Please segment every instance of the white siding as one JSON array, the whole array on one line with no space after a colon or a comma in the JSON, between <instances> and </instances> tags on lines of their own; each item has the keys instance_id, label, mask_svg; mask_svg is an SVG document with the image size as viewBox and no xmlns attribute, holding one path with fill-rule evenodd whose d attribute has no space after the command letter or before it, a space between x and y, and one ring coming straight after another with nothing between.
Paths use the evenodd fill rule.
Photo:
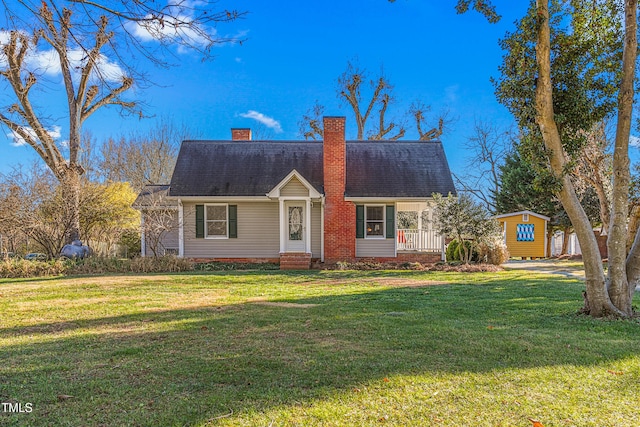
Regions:
<instances>
[{"instance_id":1,"label":"white siding","mask_svg":"<svg viewBox=\"0 0 640 427\"><path fill-rule=\"evenodd\" d=\"M237 223L238 237L226 239L213 239L195 238L195 203L184 204L184 256L188 258L278 258L280 245L279 224L279 203L275 202L253 202L231 203L237 205Z\"/></svg>"},{"instance_id":2,"label":"white siding","mask_svg":"<svg viewBox=\"0 0 640 427\"><path fill-rule=\"evenodd\" d=\"M356 239L356 257L395 257L395 239Z\"/></svg>"}]
</instances>

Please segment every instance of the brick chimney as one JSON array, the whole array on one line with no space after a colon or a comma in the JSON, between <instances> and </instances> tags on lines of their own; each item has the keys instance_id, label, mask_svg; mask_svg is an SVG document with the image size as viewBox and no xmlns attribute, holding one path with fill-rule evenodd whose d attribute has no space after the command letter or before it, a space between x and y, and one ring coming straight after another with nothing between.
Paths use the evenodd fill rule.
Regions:
<instances>
[{"instance_id":1,"label":"brick chimney","mask_svg":"<svg viewBox=\"0 0 640 427\"><path fill-rule=\"evenodd\" d=\"M232 135L232 140L235 141L250 141L252 140L251 129L249 128L233 128L231 129Z\"/></svg>"},{"instance_id":2,"label":"brick chimney","mask_svg":"<svg viewBox=\"0 0 640 427\"><path fill-rule=\"evenodd\" d=\"M353 260L355 256L356 215L355 204L344 200L346 181L346 152L345 129L345 117L323 117L324 128L323 161L325 204L324 244L325 252L325 261L332 262Z\"/></svg>"}]
</instances>

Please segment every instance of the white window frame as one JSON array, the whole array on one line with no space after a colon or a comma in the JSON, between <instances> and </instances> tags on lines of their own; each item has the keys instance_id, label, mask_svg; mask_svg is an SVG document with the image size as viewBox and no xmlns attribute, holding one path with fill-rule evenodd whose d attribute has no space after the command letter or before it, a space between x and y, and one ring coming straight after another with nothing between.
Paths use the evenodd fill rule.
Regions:
<instances>
[{"instance_id":1,"label":"white window frame","mask_svg":"<svg viewBox=\"0 0 640 427\"><path fill-rule=\"evenodd\" d=\"M204 235L205 239L229 239L229 211L228 204L219 203L215 204L205 204L204 219ZM210 236L208 233L208 222L214 222L214 220L208 220L207 212L209 207L213 207L216 206L225 206L225 214L226 230L225 235L214 235Z\"/></svg>"},{"instance_id":2,"label":"white window frame","mask_svg":"<svg viewBox=\"0 0 640 427\"><path fill-rule=\"evenodd\" d=\"M386 205L371 204L367 205L364 205L364 239L386 239ZM378 207L382 208L382 235L373 235L369 236L368 234L367 225L368 221L367 217L368 207ZM380 220L371 220L377 222Z\"/></svg>"},{"instance_id":3,"label":"white window frame","mask_svg":"<svg viewBox=\"0 0 640 427\"><path fill-rule=\"evenodd\" d=\"M529 214L527 213L523 213L522 216L522 221L525 222L529 222Z\"/></svg>"}]
</instances>

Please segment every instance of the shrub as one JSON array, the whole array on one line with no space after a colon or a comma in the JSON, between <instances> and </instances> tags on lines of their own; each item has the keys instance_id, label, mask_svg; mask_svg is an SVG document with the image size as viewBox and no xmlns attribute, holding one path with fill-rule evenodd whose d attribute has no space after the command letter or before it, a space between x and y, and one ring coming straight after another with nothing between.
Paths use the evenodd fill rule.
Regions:
<instances>
[{"instance_id":1,"label":"shrub","mask_svg":"<svg viewBox=\"0 0 640 427\"><path fill-rule=\"evenodd\" d=\"M65 274L70 265L66 262L61 260L41 261L31 261L17 258L13 259L9 258L0 261L0 278L26 278L31 277L54 276Z\"/></svg>"},{"instance_id":2,"label":"shrub","mask_svg":"<svg viewBox=\"0 0 640 427\"><path fill-rule=\"evenodd\" d=\"M236 263L214 262L209 262L205 263L199 263L194 265L194 270L201 271L221 271L244 270L260 270L262 271L279 270L279 264L265 262L263 263Z\"/></svg>"},{"instance_id":3,"label":"shrub","mask_svg":"<svg viewBox=\"0 0 640 427\"><path fill-rule=\"evenodd\" d=\"M449 262L454 262L461 261L460 247L460 243L454 239L449 244L446 251L446 260ZM480 259L477 248L469 241L464 241L464 246L469 250L471 254L470 259L471 262L476 262Z\"/></svg>"},{"instance_id":4,"label":"shrub","mask_svg":"<svg viewBox=\"0 0 640 427\"><path fill-rule=\"evenodd\" d=\"M185 259L172 256L156 257L136 257L132 259L109 257L91 257L76 261L69 270L68 274L97 274L118 273L122 274L127 273L147 273L178 272L189 271L193 270L193 264L189 261Z\"/></svg>"},{"instance_id":5,"label":"shrub","mask_svg":"<svg viewBox=\"0 0 640 427\"><path fill-rule=\"evenodd\" d=\"M503 241L493 242L493 244L489 244L483 243L479 245L479 259L486 263L494 265L500 265L508 261L509 257L509 253L507 248Z\"/></svg>"}]
</instances>

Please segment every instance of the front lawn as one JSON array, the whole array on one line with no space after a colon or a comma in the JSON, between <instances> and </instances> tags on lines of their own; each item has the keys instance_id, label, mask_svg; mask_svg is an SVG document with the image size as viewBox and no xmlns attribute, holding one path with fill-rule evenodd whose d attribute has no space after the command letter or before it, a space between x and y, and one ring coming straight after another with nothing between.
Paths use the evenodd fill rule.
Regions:
<instances>
[{"instance_id":1,"label":"front lawn","mask_svg":"<svg viewBox=\"0 0 640 427\"><path fill-rule=\"evenodd\" d=\"M306 273L250 272L14 280L0 280L0 402L33 409L16 414L0 406L0 426L381 426L531 426L528 417L540 420L546 426L640 426L640 325L636 322L600 321L574 315L581 306L583 285L575 279L526 272L472 273L315 271Z\"/></svg>"}]
</instances>

